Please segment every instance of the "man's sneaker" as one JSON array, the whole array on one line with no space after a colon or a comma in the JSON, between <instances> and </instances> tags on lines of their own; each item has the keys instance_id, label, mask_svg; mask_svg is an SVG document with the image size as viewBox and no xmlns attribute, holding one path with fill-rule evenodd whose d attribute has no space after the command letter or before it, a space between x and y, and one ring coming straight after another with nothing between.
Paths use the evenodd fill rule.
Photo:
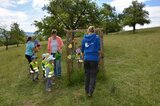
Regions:
<instances>
[{"instance_id":1,"label":"man's sneaker","mask_svg":"<svg viewBox=\"0 0 160 106\"><path fill-rule=\"evenodd\" d=\"M89 97L92 97L92 94L90 93L89 92L87 96Z\"/></svg>"}]
</instances>

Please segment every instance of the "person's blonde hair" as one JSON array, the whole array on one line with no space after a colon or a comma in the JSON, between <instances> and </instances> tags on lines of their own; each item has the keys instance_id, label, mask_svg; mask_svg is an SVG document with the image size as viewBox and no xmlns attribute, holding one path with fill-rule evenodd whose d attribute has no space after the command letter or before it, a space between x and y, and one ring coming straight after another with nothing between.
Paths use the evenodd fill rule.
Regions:
<instances>
[{"instance_id":1,"label":"person's blonde hair","mask_svg":"<svg viewBox=\"0 0 160 106\"><path fill-rule=\"evenodd\" d=\"M94 33L95 31L95 27L93 26L89 26L87 30L88 33Z\"/></svg>"}]
</instances>

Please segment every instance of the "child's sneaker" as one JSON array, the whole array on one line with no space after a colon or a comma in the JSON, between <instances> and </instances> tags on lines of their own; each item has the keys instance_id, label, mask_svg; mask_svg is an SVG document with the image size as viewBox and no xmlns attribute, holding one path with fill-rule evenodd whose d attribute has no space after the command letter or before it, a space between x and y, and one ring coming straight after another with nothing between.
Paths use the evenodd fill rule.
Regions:
<instances>
[{"instance_id":1,"label":"child's sneaker","mask_svg":"<svg viewBox=\"0 0 160 106\"><path fill-rule=\"evenodd\" d=\"M52 81L51 85L55 85L54 81L53 83Z\"/></svg>"},{"instance_id":2,"label":"child's sneaker","mask_svg":"<svg viewBox=\"0 0 160 106\"><path fill-rule=\"evenodd\" d=\"M36 81L40 79L36 78Z\"/></svg>"},{"instance_id":3,"label":"child's sneaker","mask_svg":"<svg viewBox=\"0 0 160 106\"><path fill-rule=\"evenodd\" d=\"M51 90L51 88L46 89L47 92L50 92Z\"/></svg>"}]
</instances>

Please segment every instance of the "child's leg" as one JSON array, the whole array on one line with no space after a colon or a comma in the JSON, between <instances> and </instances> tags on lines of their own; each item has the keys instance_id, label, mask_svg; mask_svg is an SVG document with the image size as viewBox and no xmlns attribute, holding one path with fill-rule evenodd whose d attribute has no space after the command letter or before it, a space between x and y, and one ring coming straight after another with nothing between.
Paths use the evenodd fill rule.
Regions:
<instances>
[{"instance_id":1,"label":"child's leg","mask_svg":"<svg viewBox=\"0 0 160 106\"><path fill-rule=\"evenodd\" d=\"M46 90L49 89L49 78L46 78Z\"/></svg>"},{"instance_id":2,"label":"child's leg","mask_svg":"<svg viewBox=\"0 0 160 106\"><path fill-rule=\"evenodd\" d=\"M35 73L31 73L32 81L35 81L34 76Z\"/></svg>"},{"instance_id":3,"label":"child's leg","mask_svg":"<svg viewBox=\"0 0 160 106\"><path fill-rule=\"evenodd\" d=\"M36 76L36 80L37 78L38 80L39 72L35 72Z\"/></svg>"},{"instance_id":4,"label":"child's leg","mask_svg":"<svg viewBox=\"0 0 160 106\"><path fill-rule=\"evenodd\" d=\"M46 91L48 91L49 90L51 86L50 87L51 79L52 78L47 78L46 81Z\"/></svg>"},{"instance_id":5,"label":"child's leg","mask_svg":"<svg viewBox=\"0 0 160 106\"><path fill-rule=\"evenodd\" d=\"M50 88L52 85L52 79L50 77L49 86Z\"/></svg>"}]
</instances>

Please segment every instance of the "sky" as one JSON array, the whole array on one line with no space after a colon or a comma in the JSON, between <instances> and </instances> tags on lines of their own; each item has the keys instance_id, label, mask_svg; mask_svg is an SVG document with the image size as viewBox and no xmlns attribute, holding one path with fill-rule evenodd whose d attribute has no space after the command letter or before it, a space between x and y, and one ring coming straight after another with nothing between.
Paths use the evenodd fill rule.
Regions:
<instances>
[{"instance_id":1,"label":"sky","mask_svg":"<svg viewBox=\"0 0 160 106\"><path fill-rule=\"evenodd\" d=\"M20 28L26 32L33 32L37 30L35 26L33 24L34 20L40 21L45 15L48 15L47 12L42 10L42 7L46 4L48 4L48 0L0 0L0 26L4 27L9 30L10 26L13 22L17 22L20 26ZM137 25L136 27L139 29L140 28L144 28L160 26L160 1L158 0L138 0L138 2L142 2L146 4L145 11L146 9L149 13L149 17L151 21L151 23L147 25L146 23L144 26ZM107 3L115 7L117 12L120 13L122 13L123 9L127 7L131 4L132 0L94 0L92 1L96 1L96 2L98 6L102 6L103 3ZM133 28L129 27L126 27L123 29L127 30L131 30Z\"/></svg>"}]
</instances>

